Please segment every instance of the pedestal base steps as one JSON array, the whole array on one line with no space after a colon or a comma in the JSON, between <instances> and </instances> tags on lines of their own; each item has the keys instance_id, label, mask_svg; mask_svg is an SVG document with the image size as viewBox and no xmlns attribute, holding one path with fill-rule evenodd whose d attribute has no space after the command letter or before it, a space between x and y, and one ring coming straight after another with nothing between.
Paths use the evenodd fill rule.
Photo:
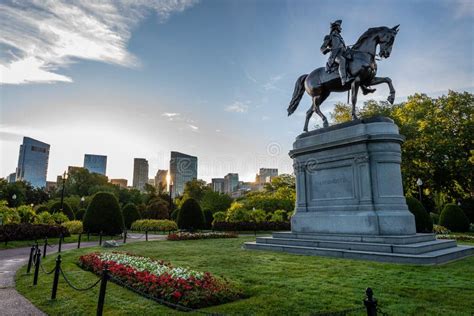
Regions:
<instances>
[{"instance_id":1,"label":"pedestal base steps","mask_svg":"<svg viewBox=\"0 0 474 316\"><path fill-rule=\"evenodd\" d=\"M434 234L417 234L404 236L366 235L310 234L286 232L275 232L272 237L257 237L256 242L248 242L243 245L247 249L278 251L304 255L312 255L376 261L382 262L415 264L434 265L444 263L466 257L474 254L474 247L470 246L457 245L455 240L437 240Z\"/></svg>"}]
</instances>

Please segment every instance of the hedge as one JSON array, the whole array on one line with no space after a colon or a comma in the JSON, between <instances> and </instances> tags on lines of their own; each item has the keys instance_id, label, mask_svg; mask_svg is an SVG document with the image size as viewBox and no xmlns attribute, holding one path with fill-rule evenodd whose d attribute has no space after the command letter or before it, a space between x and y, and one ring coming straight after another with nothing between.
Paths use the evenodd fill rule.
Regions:
<instances>
[{"instance_id":1,"label":"hedge","mask_svg":"<svg viewBox=\"0 0 474 316\"><path fill-rule=\"evenodd\" d=\"M51 238L58 238L61 234L65 237L71 236L66 227L61 226L23 223L20 224L12 224L0 225L0 242L22 240L29 240L42 239L46 237Z\"/></svg>"},{"instance_id":2,"label":"hedge","mask_svg":"<svg viewBox=\"0 0 474 316\"><path fill-rule=\"evenodd\" d=\"M271 222L265 221L263 222L214 222L213 227L214 230L223 231L287 231L291 230L290 222Z\"/></svg>"},{"instance_id":3,"label":"hedge","mask_svg":"<svg viewBox=\"0 0 474 316\"><path fill-rule=\"evenodd\" d=\"M132 223L131 225L131 229L135 231L151 231L149 232L158 231L174 231L178 229L176 222L169 220L161 220L146 219L142 220L138 220Z\"/></svg>"},{"instance_id":4,"label":"hedge","mask_svg":"<svg viewBox=\"0 0 474 316\"><path fill-rule=\"evenodd\" d=\"M204 215L198 202L194 198L189 198L184 202L179 211L177 221L178 227L181 229L185 229L189 230L200 229L204 227L205 222Z\"/></svg>"},{"instance_id":5,"label":"hedge","mask_svg":"<svg viewBox=\"0 0 474 316\"><path fill-rule=\"evenodd\" d=\"M430 216L423 206L420 201L412 197L407 197L406 200L409 210L415 217L416 231L418 233L431 233L433 229L433 222Z\"/></svg>"},{"instance_id":6,"label":"hedge","mask_svg":"<svg viewBox=\"0 0 474 316\"><path fill-rule=\"evenodd\" d=\"M71 234L79 234L83 233L83 226L82 222L78 220L73 220L75 221L69 221L62 224L62 226L66 227Z\"/></svg>"},{"instance_id":7,"label":"hedge","mask_svg":"<svg viewBox=\"0 0 474 316\"><path fill-rule=\"evenodd\" d=\"M464 213L463 211L458 205L451 203L446 204L441 213L439 219L439 224L447 228L452 231L457 232L464 232L469 231L469 221L468 217Z\"/></svg>"}]
</instances>

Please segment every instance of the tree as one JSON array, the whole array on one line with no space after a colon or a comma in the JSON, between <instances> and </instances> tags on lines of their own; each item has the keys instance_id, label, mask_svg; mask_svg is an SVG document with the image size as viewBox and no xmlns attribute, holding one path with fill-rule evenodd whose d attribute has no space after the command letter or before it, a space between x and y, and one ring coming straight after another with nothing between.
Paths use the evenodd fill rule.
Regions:
<instances>
[{"instance_id":1,"label":"tree","mask_svg":"<svg viewBox=\"0 0 474 316\"><path fill-rule=\"evenodd\" d=\"M201 201L205 193L212 190L206 185L206 182L202 180L195 179L191 181L186 182L183 194L183 198L187 199L191 198L199 202Z\"/></svg>"},{"instance_id":2,"label":"tree","mask_svg":"<svg viewBox=\"0 0 474 316\"><path fill-rule=\"evenodd\" d=\"M154 199L150 201L145 210L143 214L143 218L146 219L169 219L170 215L169 210L169 205L168 201L164 200L163 199L159 197L155 197Z\"/></svg>"},{"instance_id":3,"label":"tree","mask_svg":"<svg viewBox=\"0 0 474 316\"><path fill-rule=\"evenodd\" d=\"M224 211L228 209L232 203L232 199L229 195L209 190L206 190L203 195L200 204L203 209L211 211L213 213L220 211Z\"/></svg>"},{"instance_id":4,"label":"tree","mask_svg":"<svg viewBox=\"0 0 474 316\"><path fill-rule=\"evenodd\" d=\"M112 194L108 192L100 192L95 194L85 213L83 223L84 231L92 233L98 233L102 232L106 234L117 234L121 233L124 227L124 222L121 210L117 198Z\"/></svg>"},{"instance_id":5,"label":"tree","mask_svg":"<svg viewBox=\"0 0 474 316\"><path fill-rule=\"evenodd\" d=\"M189 198L182 205L178 214L177 221L178 227L181 229L191 230L192 231L196 229L200 229L204 227L205 221L203 213L201 208L199 204L195 199Z\"/></svg>"}]
</instances>

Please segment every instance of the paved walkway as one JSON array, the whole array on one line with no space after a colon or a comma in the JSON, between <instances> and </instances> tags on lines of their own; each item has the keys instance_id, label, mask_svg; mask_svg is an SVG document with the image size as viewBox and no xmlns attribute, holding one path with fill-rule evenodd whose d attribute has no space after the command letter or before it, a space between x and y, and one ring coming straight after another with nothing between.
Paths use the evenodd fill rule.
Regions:
<instances>
[{"instance_id":1,"label":"paved walkway","mask_svg":"<svg viewBox=\"0 0 474 316\"><path fill-rule=\"evenodd\" d=\"M45 315L28 300L15 290L15 275L17 270L27 263L31 247L29 247L3 250L0 250L0 314L5 316L18 315ZM128 233L127 243L130 242L145 241L144 235ZM77 243L62 244L62 251L77 249ZM81 242L81 248L91 247L99 245L97 240L93 242ZM163 240L167 237L164 235L155 235L149 234L149 240ZM47 249L47 254L57 253L57 246L55 245ZM104 238L104 241L108 239Z\"/></svg>"}]
</instances>

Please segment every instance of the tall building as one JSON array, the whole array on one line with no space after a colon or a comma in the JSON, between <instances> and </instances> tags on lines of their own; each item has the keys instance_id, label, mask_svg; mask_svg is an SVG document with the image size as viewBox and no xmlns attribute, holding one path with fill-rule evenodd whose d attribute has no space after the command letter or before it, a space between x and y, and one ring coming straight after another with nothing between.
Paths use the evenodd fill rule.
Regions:
<instances>
[{"instance_id":1,"label":"tall building","mask_svg":"<svg viewBox=\"0 0 474 316\"><path fill-rule=\"evenodd\" d=\"M149 166L147 160L143 158L135 158L134 161L133 182L133 188L143 191L146 183L148 183Z\"/></svg>"},{"instance_id":2,"label":"tall building","mask_svg":"<svg viewBox=\"0 0 474 316\"><path fill-rule=\"evenodd\" d=\"M278 176L278 169L276 168L260 168L259 173L256 177L256 183L261 185L271 182L271 179Z\"/></svg>"},{"instance_id":3,"label":"tall building","mask_svg":"<svg viewBox=\"0 0 474 316\"><path fill-rule=\"evenodd\" d=\"M158 190L161 186L166 192L167 183L166 179L168 172L168 170L158 170L155 176L155 186Z\"/></svg>"},{"instance_id":4,"label":"tall building","mask_svg":"<svg viewBox=\"0 0 474 316\"><path fill-rule=\"evenodd\" d=\"M16 173L12 173L8 175L7 179L6 179L8 183L12 183L16 182Z\"/></svg>"},{"instance_id":5,"label":"tall building","mask_svg":"<svg viewBox=\"0 0 474 316\"><path fill-rule=\"evenodd\" d=\"M197 169L198 161L197 157L192 156L178 152L172 151L171 153L170 166L170 170L171 182L173 185L171 194L173 198L174 197L182 195L184 191L185 184L190 181L197 179Z\"/></svg>"},{"instance_id":6,"label":"tall building","mask_svg":"<svg viewBox=\"0 0 474 316\"><path fill-rule=\"evenodd\" d=\"M211 189L215 192L224 193L224 185L225 181L224 178L213 178L211 182Z\"/></svg>"},{"instance_id":7,"label":"tall building","mask_svg":"<svg viewBox=\"0 0 474 316\"><path fill-rule=\"evenodd\" d=\"M20 145L18 164L16 172L16 182L21 180L29 182L34 187L46 187L46 181L49 156L50 145L28 137L23 137L23 145Z\"/></svg>"},{"instance_id":8,"label":"tall building","mask_svg":"<svg viewBox=\"0 0 474 316\"><path fill-rule=\"evenodd\" d=\"M127 188L128 180L126 179L110 179L110 182L111 184L119 186L121 188Z\"/></svg>"},{"instance_id":9,"label":"tall building","mask_svg":"<svg viewBox=\"0 0 474 316\"><path fill-rule=\"evenodd\" d=\"M238 190L239 182L239 177L237 173L228 173L224 178L224 193L230 194Z\"/></svg>"},{"instance_id":10,"label":"tall building","mask_svg":"<svg viewBox=\"0 0 474 316\"><path fill-rule=\"evenodd\" d=\"M101 174L105 176L106 174L107 156L102 155L86 154L84 156L84 168L86 168L90 173L94 173Z\"/></svg>"},{"instance_id":11,"label":"tall building","mask_svg":"<svg viewBox=\"0 0 474 316\"><path fill-rule=\"evenodd\" d=\"M73 166L68 166L68 170L67 173L70 174L74 172L81 171L79 170L83 169L83 167Z\"/></svg>"}]
</instances>

